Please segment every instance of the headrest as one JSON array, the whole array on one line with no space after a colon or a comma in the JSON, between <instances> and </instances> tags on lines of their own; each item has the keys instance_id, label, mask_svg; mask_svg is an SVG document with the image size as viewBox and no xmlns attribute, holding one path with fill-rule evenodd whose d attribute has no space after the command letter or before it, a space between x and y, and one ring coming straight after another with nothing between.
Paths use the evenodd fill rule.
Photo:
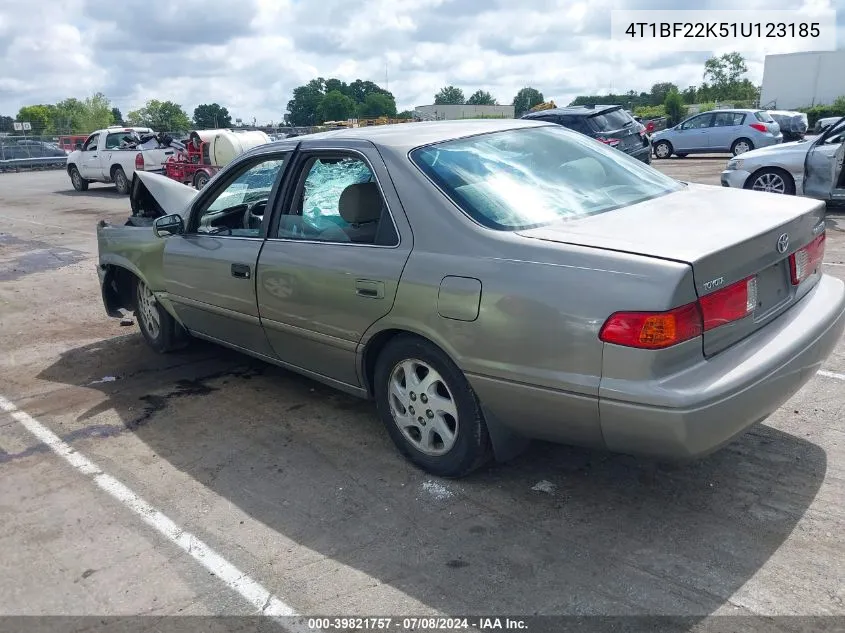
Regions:
<instances>
[{"instance_id":1,"label":"headrest","mask_svg":"<svg viewBox=\"0 0 845 633\"><path fill-rule=\"evenodd\" d=\"M357 224L376 221L381 217L382 207L381 195L377 184L373 182L348 185L342 192L339 201L339 213L343 220L350 224Z\"/></svg>"}]
</instances>

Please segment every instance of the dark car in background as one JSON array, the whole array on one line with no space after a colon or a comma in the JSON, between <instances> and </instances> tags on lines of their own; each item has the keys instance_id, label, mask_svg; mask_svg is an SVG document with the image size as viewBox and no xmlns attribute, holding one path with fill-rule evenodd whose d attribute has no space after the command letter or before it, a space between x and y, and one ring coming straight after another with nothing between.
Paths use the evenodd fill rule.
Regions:
<instances>
[{"instance_id":1,"label":"dark car in background","mask_svg":"<svg viewBox=\"0 0 845 633\"><path fill-rule=\"evenodd\" d=\"M521 118L525 119L552 122L594 138L631 156L646 163L651 162L651 141L644 127L619 105L589 105L587 106L571 106L526 113Z\"/></svg>"}]
</instances>

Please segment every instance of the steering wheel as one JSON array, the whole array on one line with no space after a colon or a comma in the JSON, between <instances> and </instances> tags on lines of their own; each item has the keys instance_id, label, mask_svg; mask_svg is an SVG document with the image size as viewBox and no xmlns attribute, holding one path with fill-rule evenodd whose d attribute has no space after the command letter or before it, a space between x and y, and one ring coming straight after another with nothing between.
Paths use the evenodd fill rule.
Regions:
<instances>
[{"instance_id":1,"label":"steering wheel","mask_svg":"<svg viewBox=\"0 0 845 633\"><path fill-rule=\"evenodd\" d=\"M253 229L253 221L255 221L259 229L263 221L263 213L266 207L267 200L261 200L245 204L247 205L243 215L242 225L244 229ZM261 214L255 213L255 210L260 208L262 212Z\"/></svg>"}]
</instances>

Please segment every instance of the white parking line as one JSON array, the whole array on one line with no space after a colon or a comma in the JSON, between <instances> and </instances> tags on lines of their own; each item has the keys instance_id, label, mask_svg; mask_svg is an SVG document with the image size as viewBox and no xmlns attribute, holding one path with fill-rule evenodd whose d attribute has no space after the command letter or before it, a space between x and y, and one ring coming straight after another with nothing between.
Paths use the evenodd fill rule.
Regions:
<instances>
[{"instance_id":1,"label":"white parking line","mask_svg":"<svg viewBox=\"0 0 845 633\"><path fill-rule=\"evenodd\" d=\"M80 472L92 478L96 485L119 501L167 539L181 548L204 567L259 610L260 615L272 617L292 616L297 619L282 621L284 627L292 631L308 631L293 608L272 594L258 582L234 566L197 537L183 529L115 478L104 472L84 455L77 451L46 427L7 399L0 395L0 408L23 426L33 435Z\"/></svg>"},{"instance_id":2,"label":"white parking line","mask_svg":"<svg viewBox=\"0 0 845 633\"><path fill-rule=\"evenodd\" d=\"M845 381L845 374L835 373L837 372L832 372L824 370L819 370L817 373L822 376L836 379L840 380Z\"/></svg>"}]
</instances>

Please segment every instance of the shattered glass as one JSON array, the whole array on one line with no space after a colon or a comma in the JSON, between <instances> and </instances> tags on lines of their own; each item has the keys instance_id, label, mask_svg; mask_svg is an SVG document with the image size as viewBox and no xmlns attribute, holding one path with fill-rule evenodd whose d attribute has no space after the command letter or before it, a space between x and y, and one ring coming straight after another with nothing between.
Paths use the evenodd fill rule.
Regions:
<instances>
[{"instance_id":1,"label":"shattered glass","mask_svg":"<svg viewBox=\"0 0 845 633\"><path fill-rule=\"evenodd\" d=\"M373 180L373 175L366 163L358 159L345 158L340 160L318 160L314 162L305 181L304 187L303 216L312 224L320 228L324 227L329 223L345 224L339 213L339 199L344 189L351 185L369 182Z\"/></svg>"}]
</instances>

